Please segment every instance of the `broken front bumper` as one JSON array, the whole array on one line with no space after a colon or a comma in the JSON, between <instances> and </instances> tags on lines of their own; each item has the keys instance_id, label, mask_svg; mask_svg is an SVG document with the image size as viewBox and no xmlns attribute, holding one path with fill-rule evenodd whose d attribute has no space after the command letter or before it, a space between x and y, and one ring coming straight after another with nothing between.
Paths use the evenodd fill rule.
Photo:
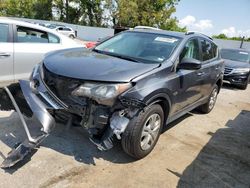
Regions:
<instances>
[{"instance_id":1,"label":"broken front bumper","mask_svg":"<svg viewBox=\"0 0 250 188\"><path fill-rule=\"evenodd\" d=\"M39 97L40 96L45 95L45 94L41 92L36 94L33 92L29 81L20 80L19 82L24 96L28 104L36 118L37 118L42 125L41 133L40 135L36 137L32 137L30 133L29 129L21 112L13 96L7 87L4 88L12 102L15 109L19 116L23 126L27 135L27 139L22 143L20 144L10 152L1 165L1 168L8 168L14 165L21 160L40 144L48 135L55 126L55 120L50 114L47 110L47 108L52 108L53 110L53 105L49 106L43 103ZM52 101L48 99L50 98L43 97L45 101L47 99L48 104L53 102ZM57 109L59 108L58 104L57 106L56 105Z\"/></svg>"}]
</instances>

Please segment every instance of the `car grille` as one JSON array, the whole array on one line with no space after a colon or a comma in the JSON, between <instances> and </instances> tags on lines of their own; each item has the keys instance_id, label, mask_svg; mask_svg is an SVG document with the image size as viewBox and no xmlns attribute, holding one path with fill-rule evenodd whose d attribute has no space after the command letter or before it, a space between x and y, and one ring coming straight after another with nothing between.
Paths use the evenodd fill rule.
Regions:
<instances>
[{"instance_id":1,"label":"car grille","mask_svg":"<svg viewBox=\"0 0 250 188\"><path fill-rule=\"evenodd\" d=\"M72 95L71 96L72 91L82 84L83 83L78 80L66 77L61 76L51 72L43 65L43 73L44 75L43 80L46 85L52 93L64 103L69 106L75 105L78 104L85 105L86 103L86 99L84 98L76 97Z\"/></svg>"},{"instance_id":2,"label":"car grille","mask_svg":"<svg viewBox=\"0 0 250 188\"><path fill-rule=\"evenodd\" d=\"M224 75L226 75L230 74L233 70L233 68L227 67L225 67L224 71Z\"/></svg>"}]
</instances>

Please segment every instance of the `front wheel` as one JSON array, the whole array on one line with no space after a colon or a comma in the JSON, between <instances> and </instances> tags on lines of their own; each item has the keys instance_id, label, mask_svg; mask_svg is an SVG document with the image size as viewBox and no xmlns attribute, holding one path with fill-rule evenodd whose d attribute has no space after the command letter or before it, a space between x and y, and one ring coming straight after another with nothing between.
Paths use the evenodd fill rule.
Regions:
<instances>
[{"instance_id":1,"label":"front wheel","mask_svg":"<svg viewBox=\"0 0 250 188\"><path fill-rule=\"evenodd\" d=\"M209 98L208 102L204 104L199 108L201 112L205 113L209 113L214 107L217 99L218 91L219 91L218 89L218 85L215 85L215 86L212 91L209 97Z\"/></svg>"},{"instance_id":2,"label":"front wheel","mask_svg":"<svg viewBox=\"0 0 250 188\"><path fill-rule=\"evenodd\" d=\"M148 107L130 122L122 136L122 146L124 151L131 156L137 159L140 159L148 155L153 149L157 142L161 132L163 126L164 120L164 113L161 106L157 104L155 104Z\"/></svg>"},{"instance_id":3,"label":"front wheel","mask_svg":"<svg viewBox=\"0 0 250 188\"><path fill-rule=\"evenodd\" d=\"M244 84L239 86L240 89L245 90L247 89L249 81L250 81L250 75L247 80Z\"/></svg>"}]
</instances>

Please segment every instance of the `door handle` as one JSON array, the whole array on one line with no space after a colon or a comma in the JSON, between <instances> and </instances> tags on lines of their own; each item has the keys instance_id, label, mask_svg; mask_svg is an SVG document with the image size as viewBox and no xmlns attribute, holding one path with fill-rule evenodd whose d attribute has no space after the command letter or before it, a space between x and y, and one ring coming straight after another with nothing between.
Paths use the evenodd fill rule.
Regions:
<instances>
[{"instance_id":1,"label":"door handle","mask_svg":"<svg viewBox=\"0 0 250 188\"><path fill-rule=\"evenodd\" d=\"M9 57L10 55L11 54L5 53L0 53L0 57Z\"/></svg>"},{"instance_id":2,"label":"door handle","mask_svg":"<svg viewBox=\"0 0 250 188\"><path fill-rule=\"evenodd\" d=\"M197 73L197 76L201 76L205 75L205 72L201 72Z\"/></svg>"}]
</instances>

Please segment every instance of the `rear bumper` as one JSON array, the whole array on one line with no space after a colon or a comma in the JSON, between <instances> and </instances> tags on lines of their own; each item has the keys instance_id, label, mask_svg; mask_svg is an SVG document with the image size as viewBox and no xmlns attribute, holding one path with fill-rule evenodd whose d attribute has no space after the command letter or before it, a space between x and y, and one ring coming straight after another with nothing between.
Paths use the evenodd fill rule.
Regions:
<instances>
[{"instance_id":1,"label":"rear bumper","mask_svg":"<svg viewBox=\"0 0 250 188\"><path fill-rule=\"evenodd\" d=\"M19 82L24 96L29 106L33 112L35 116L43 126L43 130L42 131L48 134L55 126L55 120L50 114L47 109L48 108L38 97L39 94L36 94L32 92L29 81L21 80Z\"/></svg>"}]
</instances>

